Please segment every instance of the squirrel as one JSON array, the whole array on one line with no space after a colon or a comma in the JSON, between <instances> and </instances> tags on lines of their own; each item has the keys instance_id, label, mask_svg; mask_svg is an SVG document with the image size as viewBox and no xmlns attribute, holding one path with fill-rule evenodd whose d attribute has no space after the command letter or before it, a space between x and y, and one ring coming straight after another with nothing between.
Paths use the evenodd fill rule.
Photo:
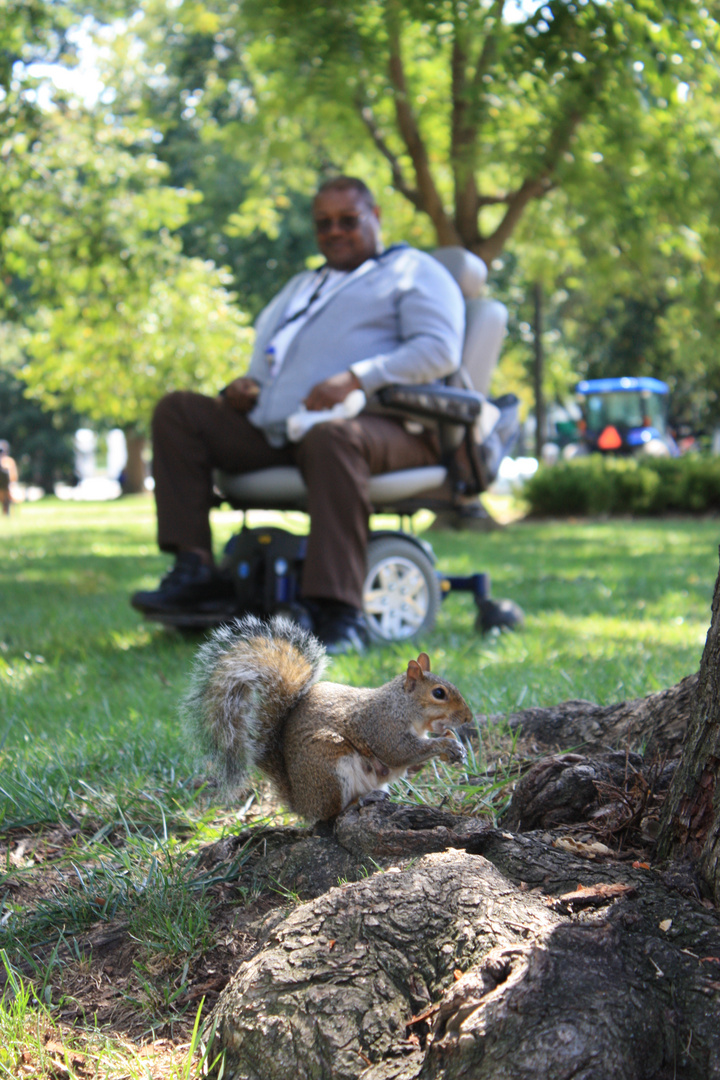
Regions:
<instances>
[{"instance_id":1,"label":"squirrel","mask_svg":"<svg viewBox=\"0 0 720 1080\"><path fill-rule=\"evenodd\" d=\"M191 740L205 749L231 789L240 789L254 766L269 777L283 804L311 823L334 819L351 803L404 775L407 769L437 757L458 764L466 759L463 743L447 733L449 728L473 720L469 707L453 683L431 673L426 653L408 663L407 670L379 688L358 688L320 680L326 667L325 648L312 634L280 615L265 621L250 615L217 629L197 651L190 688L181 707ZM428 732L444 733L441 738L428 739Z\"/></svg>"}]
</instances>

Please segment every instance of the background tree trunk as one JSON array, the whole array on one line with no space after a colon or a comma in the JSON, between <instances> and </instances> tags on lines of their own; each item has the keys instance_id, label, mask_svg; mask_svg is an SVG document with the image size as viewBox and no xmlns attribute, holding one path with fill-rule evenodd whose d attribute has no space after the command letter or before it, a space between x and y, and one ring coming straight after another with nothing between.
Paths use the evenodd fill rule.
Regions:
<instances>
[{"instance_id":1,"label":"background tree trunk","mask_svg":"<svg viewBox=\"0 0 720 1080\"><path fill-rule=\"evenodd\" d=\"M658 840L658 854L660 858L687 857L698 859L700 872L712 889L715 901L720 903L720 786L717 781L720 768L720 573L716 582L712 606L712 618L702 658L694 704L684 750L664 807Z\"/></svg>"},{"instance_id":2,"label":"background tree trunk","mask_svg":"<svg viewBox=\"0 0 720 1080\"><path fill-rule=\"evenodd\" d=\"M143 457L146 441L145 436L132 429L125 429L128 459L123 474L122 490L124 494L134 494L145 491L144 483L146 476L145 463Z\"/></svg>"},{"instance_id":3,"label":"background tree trunk","mask_svg":"<svg viewBox=\"0 0 720 1080\"><path fill-rule=\"evenodd\" d=\"M534 301L534 325L533 329L534 343L534 366L533 371L536 423L535 450L538 461L542 460L542 449L545 439L546 413L543 387L544 373L544 355L542 335L543 331L543 295L541 282L536 282L533 289Z\"/></svg>"}]
</instances>

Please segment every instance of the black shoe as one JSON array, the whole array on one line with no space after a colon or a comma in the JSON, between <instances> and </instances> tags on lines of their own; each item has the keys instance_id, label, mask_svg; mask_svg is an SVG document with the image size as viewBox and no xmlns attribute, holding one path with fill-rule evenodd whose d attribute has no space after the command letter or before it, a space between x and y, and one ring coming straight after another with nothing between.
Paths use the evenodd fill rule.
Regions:
<instances>
[{"instance_id":1,"label":"black shoe","mask_svg":"<svg viewBox=\"0 0 720 1080\"><path fill-rule=\"evenodd\" d=\"M502 528L501 524L492 517L479 501L476 501L436 513L435 520L430 527L430 531L441 531L445 530L485 532Z\"/></svg>"},{"instance_id":2,"label":"black shoe","mask_svg":"<svg viewBox=\"0 0 720 1080\"><path fill-rule=\"evenodd\" d=\"M158 589L151 591L137 591L131 598L131 606L144 613L170 613L186 611L208 612L221 611L231 606L234 596L232 582L213 567L206 565L197 553L178 553L175 564L161 581Z\"/></svg>"},{"instance_id":3,"label":"black shoe","mask_svg":"<svg viewBox=\"0 0 720 1080\"><path fill-rule=\"evenodd\" d=\"M353 651L363 653L370 643L370 637L364 615L358 610L346 605L326 605L316 620L316 634L330 655L337 655Z\"/></svg>"},{"instance_id":4,"label":"black shoe","mask_svg":"<svg viewBox=\"0 0 720 1080\"><path fill-rule=\"evenodd\" d=\"M273 614L282 616L309 633L315 633L316 620L309 606L303 603L295 601L281 604L273 610Z\"/></svg>"}]
</instances>

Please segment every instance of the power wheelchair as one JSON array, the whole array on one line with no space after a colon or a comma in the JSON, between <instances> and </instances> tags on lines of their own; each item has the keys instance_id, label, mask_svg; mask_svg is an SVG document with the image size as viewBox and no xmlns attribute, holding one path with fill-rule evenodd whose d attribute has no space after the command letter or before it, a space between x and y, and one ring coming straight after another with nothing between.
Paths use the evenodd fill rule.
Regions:
<instances>
[{"instance_id":1,"label":"power wheelchair","mask_svg":"<svg viewBox=\"0 0 720 1080\"><path fill-rule=\"evenodd\" d=\"M436 427L442 452L438 464L374 476L370 479L370 498L374 511L410 519L420 508L440 512L456 509L487 488L497 473L502 457L511 449L519 430L518 399L511 393L491 400L488 395L491 376L498 360L508 317L504 304L483 296L487 272L484 262L461 247L447 247L433 253L460 285L466 305L466 331L460 371L442 382L419 386L396 385L383 388L369 406L403 417L406 422ZM453 590L471 591L477 606L476 629L515 628L523 622L523 613L515 602L491 598L489 574L480 572L462 578L436 573L432 548L426 540L399 529L370 531L364 592L364 611L371 639L380 642L399 641L431 630L443 598ZM186 630L212 625L247 612L264 615L283 612L302 621L298 590L306 539L276 527L250 528L245 524L228 542L221 565L235 583L231 610L218 614L187 612L146 616ZM308 495L299 469L283 465L242 474L215 473L218 501L239 510L305 511Z\"/></svg>"}]
</instances>

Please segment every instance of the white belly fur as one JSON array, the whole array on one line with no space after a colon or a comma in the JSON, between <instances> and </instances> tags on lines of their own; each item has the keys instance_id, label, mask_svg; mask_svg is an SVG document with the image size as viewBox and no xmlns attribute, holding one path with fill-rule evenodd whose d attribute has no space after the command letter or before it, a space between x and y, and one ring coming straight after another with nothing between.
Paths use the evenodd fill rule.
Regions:
<instances>
[{"instance_id":1,"label":"white belly fur","mask_svg":"<svg viewBox=\"0 0 720 1080\"><path fill-rule=\"evenodd\" d=\"M376 790L385 790L388 784L405 774L406 768L391 768L388 775L378 776L369 758L363 756L358 753L346 755L339 760L336 767L336 774L341 788L343 809L351 803L362 796Z\"/></svg>"}]
</instances>

